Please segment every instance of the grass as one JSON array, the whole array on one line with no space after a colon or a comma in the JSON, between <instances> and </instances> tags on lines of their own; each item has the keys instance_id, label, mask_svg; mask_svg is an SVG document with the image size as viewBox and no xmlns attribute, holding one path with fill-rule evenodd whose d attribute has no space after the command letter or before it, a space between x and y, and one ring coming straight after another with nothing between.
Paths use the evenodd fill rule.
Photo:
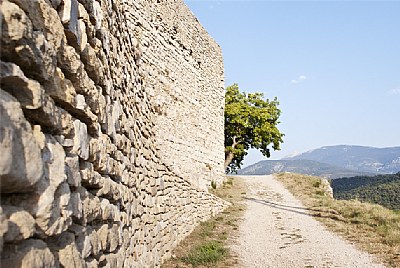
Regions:
<instances>
[{"instance_id":1,"label":"grass","mask_svg":"<svg viewBox=\"0 0 400 268\"><path fill-rule=\"evenodd\" d=\"M202 265L215 264L222 260L227 254L227 250L222 243L218 241L213 240L211 241L207 241L193 248L189 251L188 255L182 258L183 261L190 264L195 267Z\"/></svg>"},{"instance_id":2,"label":"grass","mask_svg":"<svg viewBox=\"0 0 400 268\"><path fill-rule=\"evenodd\" d=\"M245 184L241 181L233 177L228 177L221 187L217 188L212 187L209 191L232 204L232 205L211 219L198 225L192 233L184 240L183 240L172 253L172 258L164 263L161 267L165 268L206 267L220 268L225 267L238 267L238 259L234 252L229 251L229 245L234 241L238 234L238 221L242 216L245 209L243 198L247 191Z\"/></svg>"},{"instance_id":3,"label":"grass","mask_svg":"<svg viewBox=\"0 0 400 268\"><path fill-rule=\"evenodd\" d=\"M365 203L355 200L336 200L329 197L320 182L320 178L316 177L290 173L280 173L277 177L292 193L302 201L305 206L309 208L313 215L327 226L331 230L339 234L348 240L352 241L360 248L374 255L380 260L390 267L400 267L400 213L383 207L379 205Z\"/></svg>"}]
</instances>

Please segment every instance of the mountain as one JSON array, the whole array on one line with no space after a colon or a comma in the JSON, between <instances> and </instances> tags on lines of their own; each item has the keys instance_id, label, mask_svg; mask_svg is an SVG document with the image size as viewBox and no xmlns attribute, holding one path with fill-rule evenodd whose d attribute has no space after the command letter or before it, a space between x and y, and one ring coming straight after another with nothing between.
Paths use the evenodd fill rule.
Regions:
<instances>
[{"instance_id":1,"label":"mountain","mask_svg":"<svg viewBox=\"0 0 400 268\"><path fill-rule=\"evenodd\" d=\"M311 160L324 163L350 170L361 172L366 172L378 174L392 174L400 171L400 147L379 148L362 146L342 145L336 146L326 146L291 157L283 159L286 160Z\"/></svg>"},{"instance_id":2,"label":"mountain","mask_svg":"<svg viewBox=\"0 0 400 268\"><path fill-rule=\"evenodd\" d=\"M355 176L362 175L363 173L346 169L328 164L310 160L299 159L297 160L264 160L240 170L238 172L239 175L266 175L281 172L289 172L312 175L317 176L321 176L333 179L335 178Z\"/></svg>"}]
</instances>

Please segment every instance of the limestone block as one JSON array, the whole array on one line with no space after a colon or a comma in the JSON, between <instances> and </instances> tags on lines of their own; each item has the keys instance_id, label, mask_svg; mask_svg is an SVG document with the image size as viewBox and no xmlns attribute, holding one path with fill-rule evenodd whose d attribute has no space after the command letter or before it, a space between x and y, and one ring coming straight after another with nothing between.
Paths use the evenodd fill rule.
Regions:
<instances>
[{"instance_id":1,"label":"limestone block","mask_svg":"<svg viewBox=\"0 0 400 268\"><path fill-rule=\"evenodd\" d=\"M87 11L84 6L80 3L78 3L78 17L79 19L83 19L84 21L88 23L90 22L89 15Z\"/></svg>"},{"instance_id":2,"label":"limestone block","mask_svg":"<svg viewBox=\"0 0 400 268\"><path fill-rule=\"evenodd\" d=\"M31 126L25 119L19 104L16 99L4 91L0 90L0 143L0 166L1 192L5 193L26 192L34 190L33 185L40 180L43 174L43 162L41 156L41 151L32 132Z\"/></svg>"},{"instance_id":3,"label":"limestone block","mask_svg":"<svg viewBox=\"0 0 400 268\"><path fill-rule=\"evenodd\" d=\"M43 150L45 147L46 143L46 139L44 133L43 133L40 125L34 125L33 128L33 134L38 144L40 149Z\"/></svg>"},{"instance_id":4,"label":"limestone block","mask_svg":"<svg viewBox=\"0 0 400 268\"><path fill-rule=\"evenodd\" d=\"M26 113L26 117L30 120L34 120L35 121L42 126L48 128L46 129L51 129L52 133L68 134L71 127L68 121L64 120L64 118L69 120L68 116L63 109L57 107L53 99L47 95L43 95L42 102L41 106L37 109L28 111L30 112Z\"/></svg>"},{"instance_id":5,"label":"limestone block","mask_svg":"<svg viewBox=\"0 0 400 268\"><path fill-rule=\"evenodd\" d=\"M86 162L82 164L81 174L82 184L82 185L90 187L94 189L102 188L101 187L101 182L103 179L103 177L98 172L94 171L94 169L93 164Z\"/></svg>"},{"instance_id":6,"label":"limestone block","mask_svg":"<svg viewBox=\"0 0 400 268\"><path fill-rule=\"evenodd\" d=\"M39 200L38 207L38 212L36 215L36 222L38 226L46 235L50 236L61 233L67 229L71 225L72 221L71 217L73 213L70 201L70 191L68 186L66 182L62 183L54 194L54 198L50 197L54 188L50 185L47 190L41 196ZM49 200L44 200L46 198Z\"/></svg>"},{"instance_id":7,"label":"limestone block","mask_svg":"<svg viewBox=\"0 0 400 268\"><path fill-rule=\"evenodd\" d=\"M107 251L107 250L109 247L108 233L109 234L108 227L109 226L105 224L101 226L97 232L97 233L101 247L102 252L103 251Z\"/></svg>"},{"instance_id":8,"label":"limestone block","mask_svg":"<svg viewBox=\"0 0 400 268\"><path fill-rule=\"evenodd\" d=\"M87 131L87 125L83 123L78 120L73 121L74 129L74 145L72 149L72 152L76 154L81 158L85 160L89 159L89 139Z\"/></svg>"},{"instance_id":9,"label":"limestone block","mask_svg":"<svg viewBox=\"0 0 400 268\"><path fill-rule=\"evenodd\" d=\"M120 244L120 229L118 225L114 223L109 231L108 237L109 243L109 250L110 252L114 252Z\"/></svg>"},{"instance_id":10,"label":"limestone block","mask_svg":"<svg viewBox=\"0 0 400 268\"><path fill-rule=\"evenodd\" d=\"M112 219L113 217L113 210L112 206L109 201L108 199L101 199L100 207L101 209L101 215L103 220Z\"/></svg>"},{"instance_id":11,"label":"limestone block","mask_svg":"<svg viewBox=\"0 0 400 268\"><path fill-rule=\"evenodd\" d=\"M101 27L102 22L104 18L102 10L99 2L95 1L92 1L92 8L90 16L91 14L91 19L94 21L95 29L100 29Z\"/></svg>"},{"instance_id":12,"label":"limestone block","mask_svg":"<svg viewBox=\"0 0 400 268\"><path fill-rule=\"evenodd\" d=\"M91 242L90 233L93 231L91 227L88 227L87 230L79 235L78 236L76 240L76 245L79 252L82 257L82 258L86 259L92 252L92 246Z\"/></svg>"},{"instance_id":13,"label":"limestone block","mask_svg":"<svg viewBox=\"0 0 400 268\"><path fill-rule=\"evenodd\" d=\"M109 44L110 42L109 34L105 29L101 28L96 30L96 37L101 41L101 45L103 48L105 52L105 55L109 55L110 53L110 48ZM112 71L111 69L110 71Z\"/></svg>"},{"instance_id":14,"label":"limestone block","mask_svg":"<svg viewBox=\"0 0 400 268\"><path fill-rule=\"evenodd\" d=\"M96 113L98 112L98 101L100 93L96 87L94 83L89 77L85 70L85 66L83 64L80 60L80 57L73 47L69 46L64 46L64 49L59 53L58 62L59 65L66 77L71 81L77 92L86 96L92 97L87 101L93 112Z\"/></svg>"},{"instance_id":15,"label":"limestone block","mask_svg":"<svg viewBox=\"0 0 400 268\"><path fill-rule=\"evenodd\" d=\"M68 156L65 158L66 166L66 170L67 180L68 184L75 187L79 187L81 183L81 177L79 163L79 159L77 155L70 155L72 156Z\"/></svg>"},{"instance_id":16,"label":"limestone block","mask_svg":"<svg viewBox=\"0 0 400 268\"><path fill-rule=\"evenodd\" d=\"M65 34L69 44L76 48L80 50L80 45L82 41L82 35L81 28L78 17L79 17L79 9L77 0L63 0L63 4L61 9L59 15L64 26Z\"/></svg>"},{"instance_id":17,"label":"limestone block","mask_svg":"<svg viewBox=\"0 0 400 268\"><path fill-rule=\"evenodd\" d=\"M50 83L46 83L44 86L47 93L54 99L67 105L74 105L75 98L77 93L70 80L66 79L64 74L61 69L57 67L54 74L53 79Z\"/></svg>"},{"instance_id":18,"label":"limestone block","mask_svg":"<svg viewBox=\"0 0 400 268\"><path fill-rule=\"evenodd\" d=\"M79 68L80 68L82 63L81 63L79 55L72 46L65 45L59 55L58 59L58 63L60 67L63 71L66 76L72 76L77 73Z\"/></svg>"},{"instance_id":19,"label":"limestone block","mask_svg":"<svg viewBox=\"0 0 400 268\"><path fill-rule=\"evenodd\" d=\"M99 266L98 261L96 259L92 258L88 258L86 261L86 267L89 268L98 268Z\"/></svg>"},{"instance_id":20,"label":"limestone block","mask_svg":"<svg viewBox=\"0 0 400 268\"><path fill-rule=\"evenodd\" d=\"M4 235L8 230L8 221L6 216L3 212L3 209L0 205L0 254L2 253L3 249Z\"/></svg>"},{"instance_id":21,"label":"limestone block","mask_svg":"<svg viewBox=\"0 0 400 268\"><path fill-rule=\"evenodd\" d=\"M13 0L13 2L19 5L26 13L29 17L35 29L42 31L45 35L46 39L54 49L55 51L59 51L58 50L65 41L65 38L62 24L56 11L47 0L32 0L28 1L24 0Z\"/></svg>"},{"instance_id":22,"label":"limestone block","mask_svg":"<svg viewBox=\"0 0 400 268\"><path fill-rule=\"evenodd\" d=\"M42 98L44 91L41 86L37 81L26 78L19 66L12 63L4 62L0 61L0 83L2 88L17 98L23 108L30 109L35 109L39 108L42 104Z\"/></svg>"},{"instance_id":23,"label":"limestone block","mask_svg":"<svg viewBox=\"0 0 400 268\"><path fill-rule=\"evenodd\" d=\"M73 123L74 119L70 114L63 109L59 108L57 112L58 117L59 116L61 123L60 121L61 127L61 134L68 138L72 138L74 135L75 130L74 127Z\"/></svg>"},{"instance_id":24,"label":"limestone block","mask_svg":"<svg viewBox=\"0 0 400 268\"><path fill-rule=\"evenodd\" d=\"M99 238L98 232L97 232L93 229L91 229L90 232L89 236L90 238L91 247L93 255L96 256L101 252L102 248L100 237Z\"/></svg>"},{"instance_id":25,"label":"limestone block","mask_svg":"<svg viewBox=\"0 0 400 268\"><path fill-rule=\"evenodd\" d=\"M83 20L79 19L78 22L78 27L80 38L77 45L78 45L79 51L83 51L85 48L88 42L88 36L87 38L86 27L85 23Z\"/></svg>"},{"instance_id":26,"label":"limestone block","mask_svg":"<svg viewBox=\"0 0 400 268\"><path fill-rule=\"evenodd\" d=\"M101 88L97 88L94 82L89 77L84 68L84 65L82 64L75 75L71 77L73 83L78 93L79 93L89 97L85 99L90 108L93 113L98 113L99 111L99 105L98 100L101 93Z\"/></svg>"},{"instance_id":27,"label":"limestone block","mask_svg":"<svg viewBox=\"0 0 400 268\"><path fill-rule=\"evenodd\" d=\"M26 239L32 237L35 232L35 221L33 217L26 211L21 208L12 206L3 206L4 213L8 219L8 230L4 236L4 241L14 241Z\"/></svg>"},{"instance_id":28,"label":"limestone block","mask_svg":"<svg viewBox=\"0 0 400 268\"><path fill-rule=\"evenodd\" d=\"M24 240L19 244L11 246L4 248L1 261L1 267L19 267L23 268L40 267L55 267L56 265L55 259L53 255L47 245L47 244L40 240L28 239L29 240Z\"/></svg>"},{"instance_id":29,"label":"limestone block","mask_svg":"<svg viewBox=\"0 0 400 268\"><path fill-rule=\"evenodd\" d=\"M83 210L82 203L80 196L80 194L76 192L73 192L72 194L71 192L70 203L72 211L72 216L78 219L81 219Z\"/></svg>"},{"instance_id":30,"label":"limestone block","mask_svg":"<svg viewBox=\"0 0 400 268\"><path fill-rule=\"evenodd\" d=\"M70 197L71 195L69 187L66 181L67 179L65 172L65 153L62 146L56 142L54 138L46 134L46 147L43 153L43 157L45 160L45 178L38 183L37 188L38 201L35 210L35 215L36 222L42 234L50 236L58 234L66 230L72 222L71 218L72 212L72 208L70 202Z\"/></svg>"},{"instance_id":31,"label":"limestone block","mask_svg":"<svg viewBox=\"0 0 400 268\"><path fill-rule=\"evenodd\" d=\"M88 192L83 187L79 187L77 191L78 191L80 195L80 199L82 200L82 216L81 220L83 224L89 223L95 220L96 219L100 219L101 217L102 210L101 209L100 200L98 197L94 196Z\"/></svg>"},{"instance_id":32,"label":"limestone block","mask_svg":"<svg viewBox=\"0 0 400 268\"><path fill-rule=\"evenodd\" d=\"M61 1L62 3L61 8L59 12L59 15L62 23L65 24L69 23L71 19L72 7L72 0L63 0Z\"/></svg>"},{"instance_id":33,"label":"limestone block","mask_svg":"<svg viewBox=\"0 0 400 268\"><path fill-rule=\"evenodd\" d=\"M85 65L85 69L90 77L97 85L103 77L103 67L100 60L98 58L95 51L90 45L91 44L86 44L86 45L81 54L82 61Z\"/></svg>"},{"instance_id":34,"label":"limestone block","mask_svg":"<svg viewBox=\"0 0 400 268\"><path fill-rule=\"evenodd\" d=\"M62 267L78 267L82 268L85 267L84 262L76 246L75 235L69 232L63 232L62 234L56 237L50 239L53 247L57 248L58 258L59 262Z\"/></svg>"},{"instance_id":35,"label":"limestone block","mask_svg":"<svg viewBox=\"0 0 400 268\"><path fill-rule=\"evenodd\" d=\"M85 110L87 107L86 100L85 102L85 97L82 95L79 94L75 96L75 98L76 108L80 110Z\"/></svg>"},{"instance_id":36,"label":"limestone block","mask_svg":"<svg viewBox=\"0 0 400 268\"><path fill-rule=\"evenodd\" d=\"M33 32L33 26L31 20L21 8L15 4L6 0L1 2L2 17L1 38L1 52L3 60L16 63L23 69L25 74L40 80L42 79L49 80L54 72L56 61L55 62L56 48L47 40L43 33L37 31ZM14 0L14 2L21 2L25 5L29 4L32 1ZM31 15L33 13L31 9L30 11Z\"/></svg>"}]
</instances>

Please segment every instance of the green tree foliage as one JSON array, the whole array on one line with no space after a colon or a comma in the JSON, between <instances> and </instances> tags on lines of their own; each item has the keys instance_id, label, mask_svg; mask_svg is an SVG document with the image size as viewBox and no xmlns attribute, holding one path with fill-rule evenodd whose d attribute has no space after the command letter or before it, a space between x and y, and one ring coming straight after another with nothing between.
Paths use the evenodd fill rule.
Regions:
<instances>
[{"instance_id":1,"label":"green tree foliage","mask_svg":"<svg viewBox=\"0 0 400 268\"><path fill-rule=\"evenodd\" d=\"M226 88L225 99L225 166L226 172L233 172L239 169L246 154L248 149L252 148L259 149L263 155L270 157L270 144L274 150L280 150L280 145L283 141L281 137L285 136L278 130L277 126L279 123L280 110L278 108L279 103L275 97L273 101L265 99L262 93L250 93L248 94L240 92L237 83Z\"/></svg>"},{"instance_id":2,"label":"green tree foliage","mask_svg":"<svg viewBox=\"0 0 400 268\"><path fill-rule=\"evenodd\" d=\"M395 174L388 174L369 177L370 176L360 176L345 178L341 178L332 180L331 185L336 199L342 199L346 200L357 199L363 202L374 203L384 206L390 209L400 210L400 173Z\"/></svg>"}]
</instances>

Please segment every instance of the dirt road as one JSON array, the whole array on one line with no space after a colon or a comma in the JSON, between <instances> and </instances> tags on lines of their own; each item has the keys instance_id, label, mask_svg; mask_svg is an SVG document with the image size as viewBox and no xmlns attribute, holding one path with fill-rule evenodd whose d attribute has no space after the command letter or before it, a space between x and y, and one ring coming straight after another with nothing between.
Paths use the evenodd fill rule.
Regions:
<instances>
[{"instance_id":1,"label":"dirt road","mask_svg":"<svg viewBox=\"0 0 400 268\"><path fill-rule=\"evenodd\" d=\"M247 182L250 190L247 199L247 209L239 228L240 236L232 249L238 254L241 260L241 267L250 267L265 268L270 267L277 268L320 267L363 268L386 267L381 264L375 263L370 255L356 249L353 245L325 229L323 225L310 216L307 209L271 175L267 176L242 176L243 180Z\"/></svg>"}]
</instances>

